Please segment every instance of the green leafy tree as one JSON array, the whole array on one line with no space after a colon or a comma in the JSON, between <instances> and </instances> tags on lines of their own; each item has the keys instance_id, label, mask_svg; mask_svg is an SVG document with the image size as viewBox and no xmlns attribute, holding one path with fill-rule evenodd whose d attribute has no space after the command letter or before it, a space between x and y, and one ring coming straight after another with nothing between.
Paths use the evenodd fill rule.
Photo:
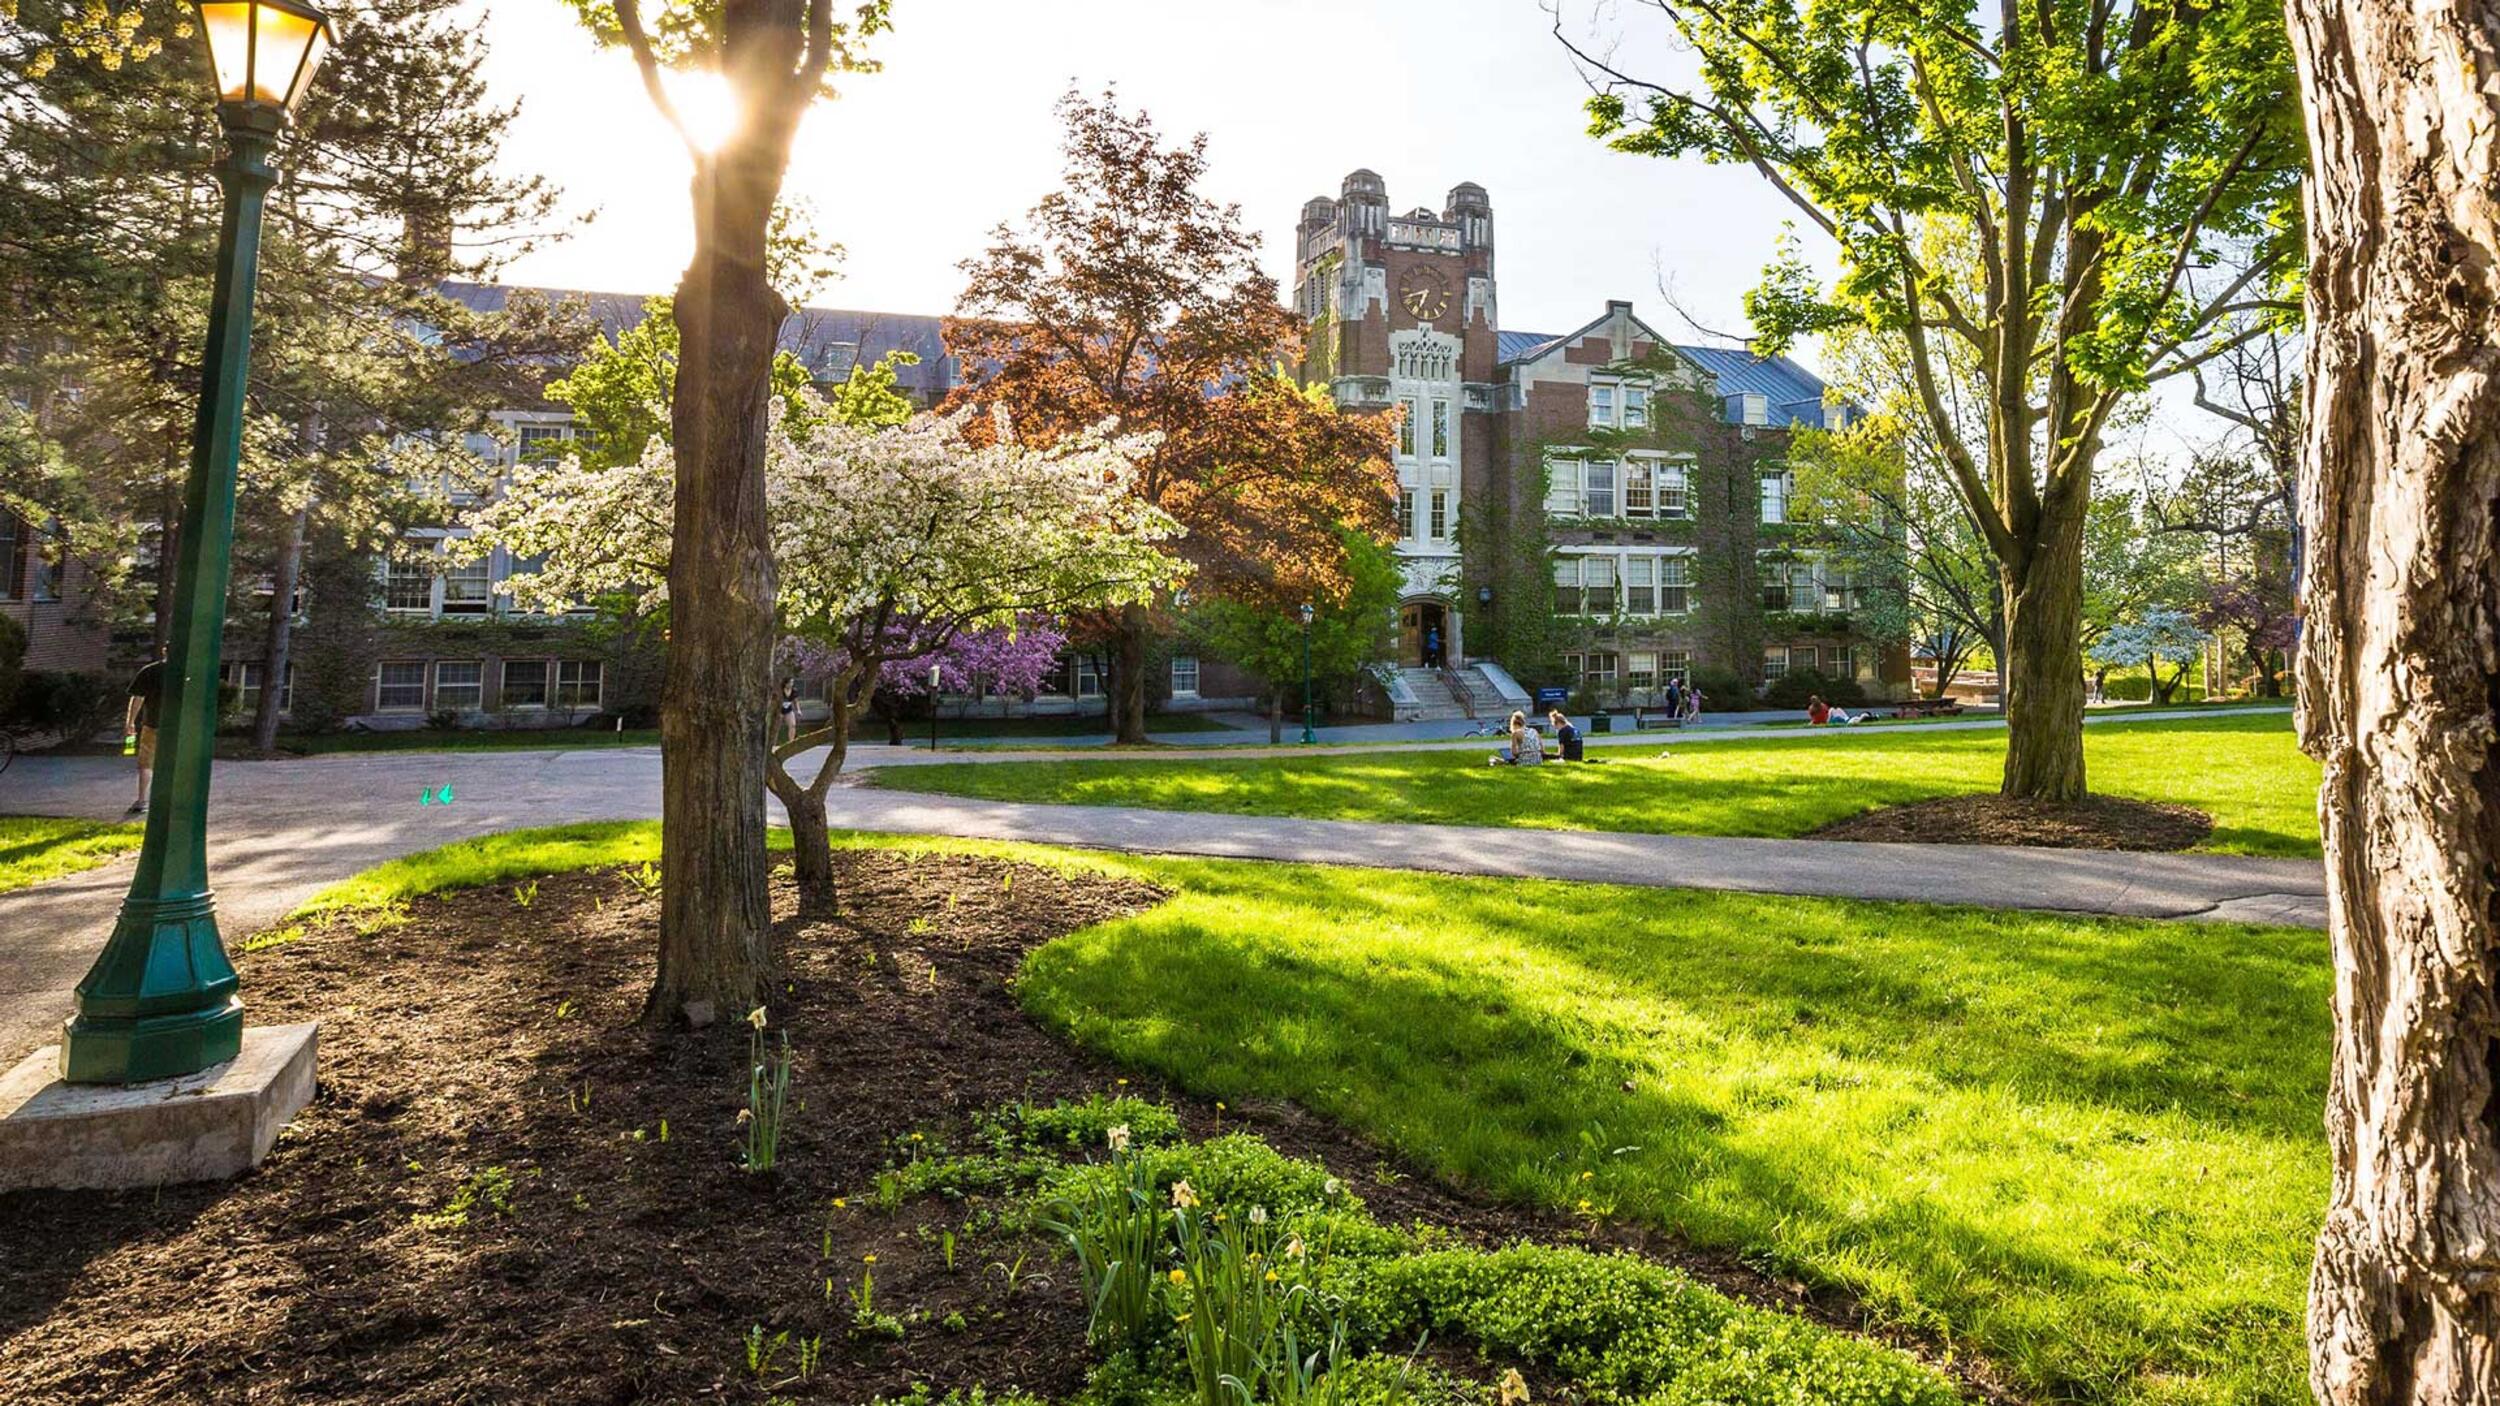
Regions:
<instances>
[{"instance_id":1,"label":"green leafy tree","mask_svg":"<svg viewBox=\"0 0 2500 1406\"><path fill-rule=\"evenodd\" d=\"M1345 556L1345 586L1340 595L1314 599L1313 621L1308 630L1310 676L1319 687L1344 683L1387 652L1404 575L1393 552L1365 533L1349 528L1340 530ZM1298 697L1302 686L1304 631L1298 609L1280 609L1273 605L1218 598L1193 608L1183 622L1190 637L1210 652L1228 658L1267 685L1271 742L1281 742L1288 697Z\"/></svg>"},{"instance_id":2,"label":"green leafy tree","mask_svg":"<svg viewBox=\"0 0 2500 1406\"><path fill-rule=\"evenodd\" d=\"M672 422L681 337L670 298L663 295L646 299L643 318L611 339L603 335L571 373L547 386L547 398L570 407L586 433L576 453L586 467L603 468L639 462L649 442L666 438ZM829 410L839 422L854 425L900 424L911 416L912 404L899 390L896 368L918 363L913 353L895 350L871 366L857 366L822 399L815 395L809 371L794 353L778 351L771 367L771 390L785 414L801 427Z\"/></svg>"},{"instance_id":3,"label":"green leafy tree","mask_svg":"<svg viewBox=\"0 0 2500 1406\"><path fill-rule=\"evenodd\" d=\"M1914 6L1879 0L1799 6L1780 0L1641 0L1696 63L1637 74L1630 44L1575 44L1558 9L1555 30L1592 79L1591 132L1623 153L1739 164L1755 170L1834 246L1840 277L1827 287L1791 246L1748 302L1764 351L1837 327L1866 327L1902 338L1918 406L2001 576L2009 740L2002 790L2009 796L2067 799L2085 792L2080 651L2083 546L2104 431L2125 396L2213 358L2236 336L2227 319L2264 302L2294 257L2292 197L2302 154L2280 7L2263 0L2193 0L2180 4L2055 0L2036 6ZM1968 357L1984 388L1985 455L1961 436L1943 384L1953 357ZM1981 296L1931 258L1939 241L1968 249ZM2222 245L2258 250L2232 273L2203 276Z\"/></svg>"},{"instance_id":4,"label":"green leafy tree","mask_svg":"<svg viewBox=\"0 0 2500 1406\"><path fill-rule=\"evenodd\" d=\"M1857 580L1874 583L1863 608L1852 612L1852 628L1874 639L1904 641L1935 666L1934 696L1942 697L1960 670L1982 651L1995 652L2003 634L1994 565L1960 501L1931 455L1921 452L1914 423L1879 412L1842 432L1799 431L1787 460L1795 480L1791 517L1816 524L1829 543L1825 559Z\"/></svg>"}]
</instances>

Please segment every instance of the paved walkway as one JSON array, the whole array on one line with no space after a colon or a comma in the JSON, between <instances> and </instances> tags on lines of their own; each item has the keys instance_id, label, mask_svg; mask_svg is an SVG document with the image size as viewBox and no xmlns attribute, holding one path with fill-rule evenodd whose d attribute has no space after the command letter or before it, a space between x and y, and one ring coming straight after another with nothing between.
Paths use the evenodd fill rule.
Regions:
<instances>
[{"instance_id":1,"label":"paved walkway","mask_svg":"<svg viewBox=\"0 0 2500 1406\"><path fill-rule=\"evenodd\" d=\"M1067 844L1124 851L1347 864L1443 872L1884 899L1999 903L2003 906L2152 917L2244 920L2324 926L2324 871L2315 861L1511 830L1319 821L1119 808L1017 804L841 787L830 800L836 827ZM581 820L657 818L660 764L656 748L571 751L356 755L218 765L213 791L211 860L229 940L276 921L322 887L390 858L480 833ZM0 1066L49 1039L114 916L131 868L129 860L0 897ZM0 780L0 812L115 818L128 798L129 773L119 757L21 758ZM859 768L930 761L878 746L854 753ZM453 785L453 806L419 806L420 790Z\"/></svg>"}]
</instances>

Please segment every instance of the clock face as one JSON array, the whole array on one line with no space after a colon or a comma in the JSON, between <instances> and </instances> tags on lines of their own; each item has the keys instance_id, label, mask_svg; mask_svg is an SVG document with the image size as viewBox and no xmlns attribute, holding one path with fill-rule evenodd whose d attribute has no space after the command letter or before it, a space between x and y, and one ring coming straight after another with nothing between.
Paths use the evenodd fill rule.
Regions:
<instances>
[{"instance_id":1,"label":"clock face","mask_svg":"<svg viewBox=\"0 0 2500 1406\"><path fill-rule=\"evenodd\" d=\"M1448 311L1450 299L1449 284L1446 275L1436 268L1425 266L1409 270L1401 281L1400 301L1409 313L1425 324L1434 322Z\"/></svg>"}]
</instances>

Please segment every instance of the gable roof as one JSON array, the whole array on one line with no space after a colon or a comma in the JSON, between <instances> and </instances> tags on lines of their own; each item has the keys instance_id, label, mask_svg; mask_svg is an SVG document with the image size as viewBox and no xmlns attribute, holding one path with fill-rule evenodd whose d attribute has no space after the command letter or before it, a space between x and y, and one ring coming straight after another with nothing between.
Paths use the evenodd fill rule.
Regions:
<instances>
[{"instance_id":1,"label":"gable roof","mask_svg":"<svg viewBox=\"0 0 2500 1406\"><path fill-rule=\"evenodd\" d=\"M1786 357L1759 357L1747 349L1691 344L1668 344L1711 379L1725 419L1739 423L1743 418L1741 406L1729 406L1730 398L1748 394L1761 394L1769 405L1771 424L1783 426L1799 422L1818 427L1824 423L1825 384L1805 368ZM1497 337L1497 362L1505 366L1537 359L1561 343L1582 337L1605 320L1568 334L1502 331Z\"/></svg>"},{"instance_id":2,"label":"gable roof","mask_svg":"<svg viewBox=\"0 0 2500 1406\"><path fill-rule=\"evenodd\" d=\"M813 377L821 381L844 378L853 365L869 365L893 350L907 351L920 358L918 365L897 368L898 385L931 401L951 390L955 379L943 344L942 317L812 307L795 310L786 317L778 333L779 348L796 356ZM550 288L531 288L552 304L581 303L611 340L642 321L648 295ZM511 285L445 282L438 289L446 297L482 314L503 310L515 290Z\"/></svg>"}]
</instances>

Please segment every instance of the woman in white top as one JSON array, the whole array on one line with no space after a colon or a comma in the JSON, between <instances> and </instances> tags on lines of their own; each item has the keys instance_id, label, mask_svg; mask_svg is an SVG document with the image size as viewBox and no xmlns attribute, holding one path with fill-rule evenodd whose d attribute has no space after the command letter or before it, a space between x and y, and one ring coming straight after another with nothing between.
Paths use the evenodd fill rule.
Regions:
<instances>
[{"instance_id":1,"label":"woman in white top","mask_svg":"<svg viewBox=\"0 0 2500 1406\"><path fill-rule=\"evenodd\" d=\"M1527 722L1524 712L1514 711L1509 723L1511 745L1498 751L1489 761L1495 765L1538 765L1543 761L1543 741L1537 730Z\"/></svg>"}]
</instances>

